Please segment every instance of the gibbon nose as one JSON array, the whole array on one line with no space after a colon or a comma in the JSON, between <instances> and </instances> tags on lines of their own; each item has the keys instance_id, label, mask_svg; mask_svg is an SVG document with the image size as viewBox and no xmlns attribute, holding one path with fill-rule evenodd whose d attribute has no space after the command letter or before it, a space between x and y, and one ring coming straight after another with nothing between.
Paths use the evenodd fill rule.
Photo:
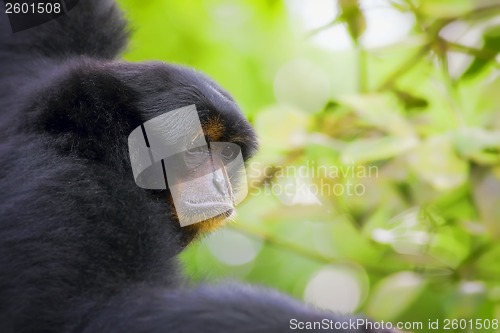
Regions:
<instances>
[{"instance_id":1,"label":"gibbon nose","mask_svg":"<svg viewBox=\"0 0 500 333\"><path fill-rule=\"evenodd\" d=\"M228 193L226 183L223 177L220 172L214 172L214 176L213 181L215 187L221 194L225 195Z\"/></svg>"}]
</instances>

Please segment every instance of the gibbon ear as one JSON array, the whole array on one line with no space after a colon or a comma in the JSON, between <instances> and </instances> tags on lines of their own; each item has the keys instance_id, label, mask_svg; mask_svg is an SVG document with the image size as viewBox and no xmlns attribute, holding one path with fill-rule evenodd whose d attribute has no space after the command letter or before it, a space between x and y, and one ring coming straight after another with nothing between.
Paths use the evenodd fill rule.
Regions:
<instances>
[{"instance_id":1,"label":"gibbon ear","mask_svg":"<svg viewBox=\"0 0 500 333\"><path fill-rule=\"evenodd\" d=\"M111 126L115 125L123 125L123 119L138 114L134 108L135 95L132 90L121 82L111 71L101 64L85 64L87 65L70 68L63 74L59 75L50 82L45 89L40 90L35 98L36 111L36 121L37 129L53 133L66 133L70 132L77 135L103 135L121 128L121 126Z\"/></svg>"},{"instance_id":2,"label":"gibbon ear","mask_svg":"<svg viewBox=\"0 0 500 333\"><path fill-rule=\"evenodd\" d=\"M73 150L81 148L85 150L96 149L105 144L114 144L110 140L122 140L126 143L126 138L133 129L141 124L140 114L135 105L137 94L118 79L111 69L101 63L81 63L77 66L71 66L61 74L52 79L46 87L38 90L33 101L34 107L28 119L29 126L34 126L37 132L43 132L58 138L58 142L69 144Z\"/></svg>"}]
</instances>

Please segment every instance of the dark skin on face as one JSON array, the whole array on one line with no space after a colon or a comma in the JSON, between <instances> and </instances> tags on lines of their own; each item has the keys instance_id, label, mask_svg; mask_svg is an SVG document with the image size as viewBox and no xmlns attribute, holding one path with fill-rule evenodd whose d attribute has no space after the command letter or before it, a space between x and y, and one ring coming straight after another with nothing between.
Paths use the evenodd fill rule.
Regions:
<instances>
[{"instance_id":1,"label":"dark skin on face","mask_svg":"<svg viewBox=\"0 0 500 333\"><path fill-rule=\"evenodd\" d=\"M233 200L235 188L233 189L228 172L225 165L225 159L234 157L239 152L226 145L221 148L212 144L209 151L210 155L202 158L202 160L194 169L192 176L199 179L204 176L217 170L219 170L222 176L218 184L208 181L204 183L199 182L194 185L188 186L189 182L180 185L182 188L183 200L188 201L191 197L195 203L198 201L203 207L198 208L197 213L215 215L206 219L198 218L199 222L188 225L184 227L189 233L196 234L212 231L225 224L228 219L235 214L235 207L232 200L215 200L211 203L197 198L198 187L207 188L216 195L221 192L229 192L229 198ZM219 142L223 135L224 131L224 123L217 119L210 119L202 124L203 134L208 142ZM170 192L168 191L167 198L167 202L173 211L176 211ZM197 150L187 150L186 155L187 160L193 156L196 158ZM180 223L176 212L176 223Z\"/></svg>"}]
</instances>

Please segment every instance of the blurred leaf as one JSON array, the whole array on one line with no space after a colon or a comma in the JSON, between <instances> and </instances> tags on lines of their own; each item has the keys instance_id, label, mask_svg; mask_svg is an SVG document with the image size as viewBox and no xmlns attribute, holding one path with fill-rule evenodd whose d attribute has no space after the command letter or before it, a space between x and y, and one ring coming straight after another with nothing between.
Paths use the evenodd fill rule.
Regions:
<instances>
[{"instance_id":1,"label":"blurred leaf","mask_svg":"<svg viewBox=\"0 0 500 333\"><path fill-rule=\"evenodd\" d=\"M369 95L352 95L343 97L338 99L338 102L353 109L354 113L363 120L374 126L386 131L397 136L405 137L409 137L413 136L414 131L412 127L399 111L400 107L392 94L371 94Z\"/></svg>"},{"instance_id":2,"label":"blurred leaf","mask_svg":"<svg viewBox=\"0 0 500 333\"><path fill-rule=\"evenodd\" d=\"M451 17L455 17L463 15L469 11L474 7L474 0L420 0L419 12L425 15L433 17L446 18Z\"/></svg>"},{"instance_id":3,"label":"blurred leaf","mask_svg":"<svg viewBox=\"0 0 500 333\"><path fill-rule=\"evenodd\" d=\"M379 255L367 238L363 236L359 230L355 228L352 222L345 219L341 219L332 224L332 239L339 254L344 258L346 258L360 262L371 263L379 260ZM353 242L358 245L354 248L352 246Z\"/></svg>"},{"instance_id":4,"label":"blurred leaf","mask_svg":"<svg viewBox=\"0 0 500 333\"><path fill-rule=\"evenodd\" d=\"M399 99L403 104L407 110L414 109L418 109L427 107L429 103L428 102L425 98L409 93L409 92L397 89L393 89L393 91Z\"/></svg>"},{"instance_id":5,"label":"blurred leaf","mask_svg":"<svg viewBox=\"0 0 500 333\"><path fill-rule=\"evenodd\" d=\"M357 0L338 0L338 5L341 13L338 20L345 22L347 25L347 29L351 37L356 44L366 28L366 21L362 11Z\"/></svg>"},{"instance_id":6,"label":"blurred leaf","mask_svg":"<svg viewBox=\"0 0 500 333\"><path fill-rule=\"evenodd\" d=\"M474 200L482 222L487 225L490 233L495 237L500 236L500 191L500 177L491 172L487 172L483 177L474 177L474 188L473 190Z\"/></svg>"},{"instance_id":7,"label":"blurred leaf","mask_svg":"<svg viewBox=\"0 0 500 333\"><path fill-rule=\"evenodd\" d=\"M335 100L331 99L330 100L329 99L324 107L323 112L326 113L338 111L337 110L340 104Z\"/></svg>"},{"instance_id":8,"label":"blurred leaf","mask_svg":"<svg viewBox=\"0 0 500 333\"><path fill-rule=\"evenodd\" d=\"M477 316L481 308L488 307L490 302L487 298L486 291L486 287L484 283L476 280L477 281L464 281L460 283L454 293L447 302L448 304L448 312L450 318L473 318ZM485 318L489 318L491 316L485 315L479 315Z\"/></svg>"},{"instance_id":9,"label":"blurred leaf","mask_svg":"<svg viewBox=\"0 0 500 333\"><path fill-rule=\"evenodd\" d=\"M491 130L500 130L500 113L498 110L499 101L500 97L498 93L500 90L500 75L498 75L491 80L482 80L481 76L477 76L478 84L474 85L474 88L478 90L476 103L471 107L480 112L487 117L485 120L477 123L479 125L489 124ZM471 86L475 80L468 81ZM480 115L474 114L476 119ZM467 95L473 95L472 93Z\"/></svg>"},{"instance_id":10,"label":"blurred leaf","mask_svg":"<svg viewBox=\"0 0 500 333\"><path fill-rule=\"evenodd\" d=\"M445 192L442 196L433 201L433 205L438 209L441 216L447 220L454 221L468 221L477 219L476 208L471 196L470 189L470 185L467 183L460 187L456 188L452 191Z\"/></svg>"},{"instance_id":11,"label":"blurred leaf","mask_svg":"<svg viewBox=\"0 0 500 333\"><path fill-rule=\"evenodd\" d=\"M468 256L470 249L470 238L466 232L459 228L454 226L440 227L433 235L430 248L429 249L429 253L433 258L438 259L439 262L446 267L456 268Z\"/></svg>"},{"instance_id":12,"label":"blurred leaf","mask_svg":"<svg viewBox=\"0 0 500 333\"><path fill-rule=\"evenodd\" d=\"M396 0L389 0L389 2L391 6L399 11L404 12L406 12L410 10L409 6L403 2L400 2Z\"/></svg>"},{"instance_id":13,"label":"blurred leaf","mask_svg":"<svg viewBox=\"0 0 500 333\"><path fill-rule=\"evenodd\" d=\"M434 136L421 144L408 155L408 161L410 166L417 175L432 185L437 189L444 190L449 190L457 187L464 183L467 179L468 173L468 164L463 160L459 158L455 152L453 143L449 135Z\"/></svg>"},{"instance_id":14,"label":"blurred leaf","mask_svg":"<svg viewBox=\"0 0 500 333\"><path fill-rule=\"evenodd\" d=\"M442 216L439 211L436 207L431 205L430 205L425 206L420 208L418 216L419 222L424 224L425 225L430 225L431 227L435 227L443 225L447 222L445 220Z\"/></svg>"},{"instance_id":15,"label":"blurred leaf","mask_svg":"<svg viewBox=\"0 0 500 333\"><path fill-rule=\"evenodd\" d=\"M497 56L500 51L500 25L497 25L486 30L483 36L483 44L481 56L476 56L473 61L464 73L462 77L465 79L473 76L477 74L490 62Z\"/></svg>"},{"instance_id":16,"label":"blurred leaf","mask_svg":"<svg viewBox=\"0 0 500 333\"><path fill-rule=\"evenodd\" d=\"M403 153L416 146L418 143L417 139L410 137L406 138L388 137L369 139L359 139L346 146L341 152L341 159L343 163L362 163L386 159L396 156Z\"/></svg>"},{"instance_id":17,"label":"blurred leaf","mask_svg":"<svg viewBox=\"0 0 500 333\"><path fill-rule=\"evenodd\" d=\"M490 131L480 128L466 128L457 131L454 138L455 140L455 144L459 153L463 156L471 159L480 164L495 164L500 162L500 131Z\"/></svg>"},{"instance_id":18,"label":"blurred leaf","mask_svg":"<svg viewBox=\"0 0 500 333\"><path fill-rule=\"evenodd\" d=\"M377 208L377 210L370 215L367 221L364 223L362 232L365 237L371 238L374 230L379 229L383 229L387 225L387 221L389 221L391 216L390 210L383 206Z\"/></svg>"},{"instance_id":19,"label":"blurred leaf","mask_svg":"<svg viewBox=\"0 0 500 333\"><path fill-rule=\"evenodd\" d=\"M306 285L313 273L321 268L325 264L288 250L287 249L271 245L266 245L259 254L252 270L246 277L247 281L255 283L264 284L286 292L298 298L301 298Z\"/></svg>"},{"instance_id":20,"label":"blurred leaf","mask_svg":"<svg viewBox=\"0 0 500 333\"><path fill-rule=\"evenodd\" d=\"M425 286L425 283L420 276L412 272L400 272L387 277L381 281L375 286L366 308L368 315L378 320L382 319L387 320L391 320L396 319L399 314L406 310L416 299L423 290Z\"/></svg>"},{"instance_id":21,"label":"blurred leaf","mask_svg":"<svg viewBox=\"0 0 500 333\"><path fill-rule=\"evenodd\" d=\"M307 130L310 120L305 113L300 112L295 108L288 106L274 106L264 110L256 116L255 127L258 132L261 133L260 137L262 144L262 149L268 150L274 153L278 150L287 150L304 144L306 138Z\"/></svg>"},{"instance_id":22,"label":"blurred leaf","mask_svg":"<svg viewBox=\"0 0 500 333\"><path fill-rule=\"evenodd\" d=\"M477 261L477 265L478 273L481 275L489 278L500 279L500 245L496 245L481 256Z\"/></svg>"}]
</instances>

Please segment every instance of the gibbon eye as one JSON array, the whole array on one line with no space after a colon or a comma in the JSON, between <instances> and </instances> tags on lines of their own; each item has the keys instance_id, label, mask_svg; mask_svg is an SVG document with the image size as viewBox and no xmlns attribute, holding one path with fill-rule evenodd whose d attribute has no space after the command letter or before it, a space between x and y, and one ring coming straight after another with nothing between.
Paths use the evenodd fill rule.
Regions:
<instances>
[{"instance_id":1,"label":"gibbon eye","mask_svg":"<svg viewBox=\"0 0 500 333\"><path fill-rule=\"evenodd\" d=\"M189 155L193 155L205 153L203 152L206 151L206 146L196 146L192 145L186 149L186 153Z\"/></svg>"},{"instance_id":2,"label":"gibbon eye","mask_svg":"<svg viewBox=\"0 0 500 333\"><path fill-rule=\"evenodd\" d=\"M206 145L198 146L193 145L195 144L191 144L185 151L184 156L184 160L187 167L191 168L195 168L203 164L209 157L210 156Z\"/></svg>"},{"instance_id":3,"label":"gibbon eye","mask_svg":"<svg viewBox=\"0 0 500 333\"><path fill-rule=\"evenodd\" d=\"M226 161L229 161L235 158L238 152L235 146L231 145L227 145L221 150L220 154L222 158Z\"/></svg>"}]
</instances>

